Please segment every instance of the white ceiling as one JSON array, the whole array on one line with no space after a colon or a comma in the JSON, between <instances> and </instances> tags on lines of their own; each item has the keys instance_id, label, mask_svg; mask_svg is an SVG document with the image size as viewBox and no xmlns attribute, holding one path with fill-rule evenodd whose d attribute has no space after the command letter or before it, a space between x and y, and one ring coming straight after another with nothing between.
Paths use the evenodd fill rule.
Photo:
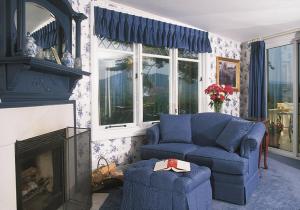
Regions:
<instances>
[{"instance_id":1,"label":"white ceiling","mask_svg":"<svg viewBox=\"0 0 300 210\"><path fill-rule=\"evenodd\" d=\"M297 28L300 28L300 0L112 0L115 2L126 5L158 15L176 20L197 27L201 29L228 37L238 41L247 41L251 39L261 37L278 33Z\"/></svg>"}]
</instances>

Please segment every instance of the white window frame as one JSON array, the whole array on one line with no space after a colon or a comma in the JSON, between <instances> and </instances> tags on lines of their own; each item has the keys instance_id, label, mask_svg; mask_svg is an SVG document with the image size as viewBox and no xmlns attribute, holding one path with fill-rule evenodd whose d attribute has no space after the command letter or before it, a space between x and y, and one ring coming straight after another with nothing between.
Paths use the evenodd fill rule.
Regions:
<instances>
[{"instance_id":1,"label":"white window frame","mask_svg":"<svg viewBox=\"0 0 300 210\"><path fill-rule=\"evenodd\" d=\"M204 54L198 53L198 57L194 59L192 58L183 58L178 56L178 49L174 49L175 53L175 57L174 61L176 62L176 75L174 79L177 81L175 81L176 91L175 89L176 94L174 106L174 112L177 114L179 114L179 94L178 89L179 85L178 70L178 65L179 61L184 61L198 63L198 76L197 80L198 84L198 108L197 112L199 113L203 111L203 100L202 102L203 97L200 96L202 96L201 94L202 92L204 96L204 88L203 84L204 79L203 75L205 64L204 66L204 62L203 62L206 57L202 56L206 54Z\"/></svg>"},{"instance_id":2,"label":"white window frame","mask_svg":"<svg viewBox=\"0 0 300 210\"><path fill-rule=\"evenodd\" d=\"M91 77L91 118L92 122L91 124L92 140L104 140L128 137L144 135L147 128L153 125L157 121L143 122L143 88L142 84L143 80L142 73L142 66L143 56L150 57L169 59L170 70L169 75L169 114L179 114L175 111L178 110L178 60L190 61L198 63L198 112L204 111L203 107L206 107L206 98L203 92L206 84L205 81L208 81L206 77L207 61L208 58L206 53L198 53L198 59L178 58L178 49L169 49L169 56L167 56L152 54L142 52L142 44L133 43L133 50L130 51L100 48L97 44L99 41L97 36L93 35L91 37ZM133 101L134 99L133 108L133 123L121 124L115 124L112 126L122 125L126 125L126 127L119 127L107 128L108 125L100 125L99 104L99 71L98 62L101 52L115 52L133 55Z\"/></svg>"},{"instance_id":3,"label":"white window frame","mask_svg":"<svg viewBox=\"0 0 300 210\"><path fill-rule=\"evenodd\" d=\"M150 121L144 122L143 119L143 68L143 58L146 57L156 58L167 59L169 60L169 109L169 113L172 113L173 107L172 109L173 87L172 79L173 71L173 65L172 60L173 56L173 51L172 49L168 49L169 51L169 55L161 55L155 54L143 53L143 45L141 44L137 44L138 50L139 63L138 68L138 82L139 86L138 89L139 95L138 93L139 109L139 116L138 121L139 126L143 128L147 128L160 121Z\"/></svg>"},{"instance_id":4,"label":"white window frame","mask_svg":"<svg viewBox=\"0 0 300 210\"><path fill-rule=\"evenodd\" d=\"M92 139L96 139L100 137L102 139L111 139L134 136L144 135L146 129L158 121L143 122L143 81L142 68L143 56L148 57L169 59L170 70L169 75L169 114L178 114L178 61L185 61L198 63L198 112L202 112L205 111L206 98L203 92L207 81L206 75L207 63L207 53L199 53L197 59L185 58L178 58L178 49L169 49L169 54L168 56L145 53L142 52L142 44L138 44L134 43L132 51L109 49L101 48L94 44L91 44L91 67L92 71L91 82L91 96L92 100L91 104L92 110L91 109L92 126ZM99 75L98 62L101 52L112 52L127 54L133 56L133 101L133 123L113 124L111 128L108 128L109 125L100 125L99 106ZM96 36L92 36L91 41L93 43L98 43L98 39ZM126 125L126 127L116 127L114 126Z\"/></svg>"},{"instance_id":5,"label":"white window frame","mask_svg":"<svg viewBox=\"0 0 300 210\"><path fill-rule=\"evenodd\" d=\"M208 53L200 53L199 56L200 61L199 66L199 70L198 68L199 74L199 94L198 92L199 97L198 100L200 101L199 106L199 113L204 112L208 112L209 110L209 105L208 107L209 101L210 101L208 96L204 93L204 91L210 83L209 80L209 74L211 74L207 71L210 69L210 62L208 62Z\"/></svg>"},{"instance_id":6,"label":"white window frame","mask_svg":"<svg viewBox=\"0 0 300 210\"><path fill-rule=\"evenodd\" d=\"M98 78L99 70L95 62L98 53L100 53L98 46L94 43L98 43L98 38L94 34L94 27L90 27L90 70L91 74L90 78L91 82L91 129L92 139L97 141L101 140L113 139L127 137L145 135L145 128L152 125L152 123L143 124L143 118L141 114L143 110L141 97L142 91L141 78L141 63L140 59L142 59L141 54L141 44L133 44L135 55L135 66L133 74L135 79L134 80L133 90L134 98L134 123L136 124L131 126L133 127L104 129L99 125L99 106L98 102L99 92L98 85L99 81ZM209 82L209 72L206 71L211 68L210 67L209 57L207 53L200 53L199 56L198 80L199 78L198 89L198 100L199 112L210 111L207 105L209 100L207 96L203 92ZM178 82L177 67L177 57L178 49L170 49L170 65L171 66L169 85L170 85L169 94L170 99L169 104L170 109L169 114L178 114L175 112L178 107L178 88L177 80ZM92 8L96 5L114 9L118 8L121 11L128 11L128 7L124 8L115 3L109 4L98 2L90 2L90 8ZM153 14L147 13L141 11L135 10L136 14L147 17L147 18L151 17L154 19L161 19L167 22L172 22L175 24L182 24L175 21L163 18L159 16L154 16ZM90 9L90 17L95 17L94 16L94 10ZM90 18L90 26L94 26L94 19ZM129 7L130 13L133 9ZM138 78L135 78L137 74ZM203 81L200 81L201 77Z\"/></svg>"},{"instance_id":7,"label":"white window frame","mask_svg":"<svg viewBox=\"0 0 300 210\"><path fill-rule=\"evenodd\" d=\"M135 97L136 91L135 92L136 86L135 74L136 70L136 63L135 65L136 56L133 48L133 51L126 51L109 49L101 48L101 52L115 53L119 53L123 54L130 55L133 57L133 68L132 73L133 91L132 89L133 98L132 96L133 102L133 122L131 123L123 123L113 124L101 125L100 123L101 119L99 114L98 121L98 122L101 128L108 129L109 126L113 126L117 128L118 126L122 126L131 127L135 126L136 122L136 105L135 101L136 95ZM95 57L95 66L98 66L98 62L100 58L101 53L97 53ZM99 80L99 69L97 69L97 77ZM99 81L97 84L99 91ZM100 100L98 95L98 97L98 103ZM95 75L96 77L96 74Z\"/></svg>"},{"instance_id":8,"label":"white window frame","mask_svg":"<svg viewBox=\"0 0 300 210\"><path fill-rule=\"evenodd\" d=\"M101 48L94 44L99 42L97 37L93 35L91 38L91 70L92 68L91 81L92 85L91 86L91 116L92 122L91 126L92 130L92 139L95 140L98 138L105 139L112 139L133 136L142 135L146 132L138 126L137 123L137 108L138 104L136 103L137 93L136 89L137 89L136 73L137 71L137 62L136 47L133 43L133 50L131 51L120 50L110 49ZM133 122L131 123L114 124L109 129L109 125L100 125L99 98L99 71L98 62L101 52L111 52L127 54L133 56L133 70L132 74L133 80ZM122 125L127 127L116 127Z\"/></svg>"}]
</instances>

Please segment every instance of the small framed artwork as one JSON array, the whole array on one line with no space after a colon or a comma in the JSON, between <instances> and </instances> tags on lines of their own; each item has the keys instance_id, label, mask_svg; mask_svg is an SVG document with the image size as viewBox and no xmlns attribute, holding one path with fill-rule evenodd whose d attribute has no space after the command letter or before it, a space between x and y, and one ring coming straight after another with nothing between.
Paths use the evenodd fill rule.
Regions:
<instances>
[{"instance_id":1,"label":"small framed artwork","mask_svg":"<svg viewBox=\"0 0 300 210\"><path fill-rule=\"evenodd\" d=\"M57 64L62 64L57 52L55 48L51 47L51 51L54 57Z\"/></svg>"},{"instance_id":2,"label":"small framed artwork","mask_svg":"<svg viewBox=\"0 0 300 210\"><path fill-rule=\"evenodd\" d=\"M220 57L217 57L216 60L216 80L218 85L230 85L233 87L234 91L239 92L240 90L240 61L238 60Z\"/></svg>"}]
</instances>

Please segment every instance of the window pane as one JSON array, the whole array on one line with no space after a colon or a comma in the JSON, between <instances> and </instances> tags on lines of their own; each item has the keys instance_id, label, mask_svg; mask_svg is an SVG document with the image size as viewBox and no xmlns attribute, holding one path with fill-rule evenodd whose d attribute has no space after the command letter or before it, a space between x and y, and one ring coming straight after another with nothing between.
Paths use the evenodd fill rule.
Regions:
<instances>
[{"instance_id":1,"label":"window pane","mask_svg":"<svg viewBox=\"0 0 300 210\"><path fill-rule=\"evenodd\" d=\"M98 46L101 48L108 49L119 50L131 52L133 51L133 44L131 44L124 42L113 41L106 38L101 38L99 39L98 40Z\"/></svg>"},{"instance_id":2,"label":"window pane","mask_svg":"<svg viewBox=\"0 0 300 210\"><path fill-rule=\"evenodd\" d=\"M169 59L153 58L147 57L143 57L143 121L154 121L159 120L159 113L169 113L169 74L170 68L169 63Z\"/></svg>"},{"instance_id":3,"label":"window pane","mask_svg":"<svg viewBox=\"0 0 300 210\"><path fill-rule=\"evenodd\" d=\"M133 123L133 81L132 77L133 71L133 56L123 53L114 53L101 52L101 58L98 62L99 68L99 89L100 111L100 124L104 125L126 123Z\"/></svg>"},{"instance_id":4,"label":"window pane","mask_svg":"<svg viewBox=\"0 0 300 210\"><path fill-rule=\"evenodd\" d=\"M186 50L178 49L178 57L181 58L197 59L198 59L198 53L196 53L190 52Z\"/></svg>"},{"instance_id":5,"label":"window pane","mask_svg":"<svg viewBox=\"0 0 300 210\"><path fill-rule=\"evenodd\" d=\"M269 48L267 52L268 78L268 117L270 124L270 146L289 151L292 151L293 141L292 137L293 129L293 112L294 108L293 103L293 58L294 60L293 51L293 45L287 45L285 46L270 49Z\"/></svg>"},{"instance_id":6,"label":"window pane","mask_svg":"<svg viewBox=\"0 0 300 210\"><path fill-rule=\"evenodd\" d=\"M160 48L154 47L143 45L143 53L152 54L167 56L169 56L169 49L167 48L162 47Z\"/></svg>"},{"instance_id":7,"label":"window pane","mask_svg":"<svg viewBox=\"0 0 300 210\"><path fill-rule=\"evenodd\" d=\"M178 61L178 93L178 102L179 114L197 113L198 111L198 63L196 62Z\"/></svg>"}]
</instances>

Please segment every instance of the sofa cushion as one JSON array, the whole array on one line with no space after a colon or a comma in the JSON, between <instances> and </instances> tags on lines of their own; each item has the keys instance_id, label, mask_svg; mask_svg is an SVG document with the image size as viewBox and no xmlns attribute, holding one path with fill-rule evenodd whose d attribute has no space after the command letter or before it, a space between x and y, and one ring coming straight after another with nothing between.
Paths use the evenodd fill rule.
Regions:
<instances>
[{"instance_id":1,"label":"sofa cushion","mask_svg":"<svg viewBox=\"0 0 300 210\"><path fill-rule=\"evenodd\" d=\"M240 175L249 173L248 172L248 159L240 157L238 154L234 153L227 152L227 151L221 148L217 147L200 147L195 150L190 152L186 155L186 160L195 163L199 165L203 165L209 167L210 167L213 172L218 172L228 174L235 174Z\"/></svg>"},{"instance_id":2,"label":"sofa cushion","mask_svg":"<svg viewBox=\"0 0 300 210\"><path fill-rule=\"evenodd\" d=\"M191 115L176 115L162 114L160 117L160 124L161 138L160 143L190 143L192 142L191 133Z\"/></svg>"},{"instance_id":3,"label":"sofa cushion","mask_svg":"<svg viewBox=\"0 0 300 210\"><path fill-rule=\"evenodd\" d=\"M148 159L155 158L159 159L174 158L185 160L185 158L186 154L198 148L198 146L192 144L176 143L160 143L162 144L150 145L145 145L141 146L141 153L142 159Z\"/></svg>"},{"instance_id":4,"label":"sofa cushion","mask_svg":"<svg viewBox=\"0 0 300 210\"><path fill-rule=\"evenodd\" d=\"M233 117L234 116L218 113L201 113L197 114L193 114L191 120L192 140L194 144L202 146L213 146L217 144L215 142L219 134L220 134L227 124Z\"/></svg>"},{"instance_id":5,"label":"sofa cushion","mask_svg":"<svg viewBox=\"0 0 300 210\"><path fill-rule=\"evenodd\" d=\"M244 136L247 134L254 124L254 122L246 121L247 120L235 119L233 118L226 126L221 133L217 138L216 141L217 144L225 149L230 152L235 152L239 146Z\"/></svg>"}]
</instances>

